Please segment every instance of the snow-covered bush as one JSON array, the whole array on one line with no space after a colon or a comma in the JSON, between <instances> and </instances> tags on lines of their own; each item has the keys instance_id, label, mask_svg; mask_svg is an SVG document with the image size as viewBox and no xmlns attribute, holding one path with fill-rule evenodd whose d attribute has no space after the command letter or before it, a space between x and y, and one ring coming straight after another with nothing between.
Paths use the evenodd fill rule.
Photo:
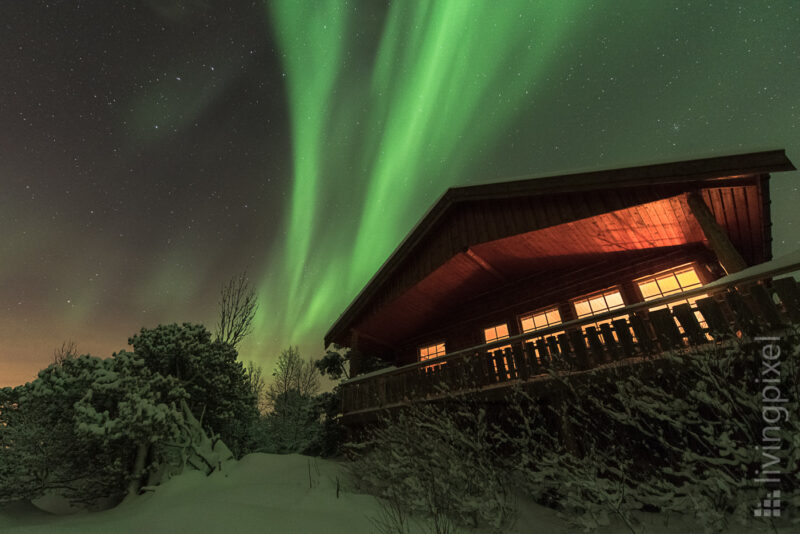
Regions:
<instances>
[{"instance_id":1,"label":"snow-covered bush","mask_svg":"<svg viewBox=\"0 0 800 534\"><path fill-rule=\"evenodd\" d=\"M258 441L259 445L258 452L264 452L282 454L298 453L305 454L314 454L313 446L318 441L318 437L321 431L321 408L316 397L301 394L298 390L292 390L278 395L273 404L273 410L261 418L259 425L260 429Z\"/></svg>"},{"instance_id":2,"label":"snow-covered bush","mask_svg":"<svg viewBox=\"0 0 800 534\"><path fill-rule=\"evenodd\" d=\"M149 372L141 359L127 353L106 360L86 355L69 359L42 370L35 381L5 392L5 397L15 403L0 433L5 446L0 461L2 465L15 467L0 474L0 499L35 498L55 490L74 503L89 506L121 499L131 486L146 474L146 455L151 445L178 436L182 416L175 404L185 395L174 381Z\"/></svg>"},{"instance_id":3,"label":"snow-covered bush","mask_svg":"<svg viewBox=\"0 0 800 534\"><path fill-rule=\"evenodd\" d=\"M429 515L435 524L448 524L451 519L460 524L487 524L500 530L513 520L515 507L507 474L499 464L491 427L484 408L467 398L459 398L445 404L415 404L385 420L369 432L365 441L346 446L354 458L350 471L363 489L381 498L400 504L404 509Z\"/></svg>"},{"instance_id":4,"label":"snow-covered bush","mask_svg":"<svg viewBox=\"0 0 800 534\"><path fill-rule=\"evenodd\" d=\"M0 500L32 499L55 491L73 503L91 508L117 502L126 495L135 496L142 486L157 484L186 467L212 472L233 456L221 437L223 432L241 447L245 446L255 405L234 350L223 342L210 342L208 333L201 327L173 326L144 331L131 340L136 352L121 351L107 360L87 355L66 359L41 371L36 380L26 385L0 390Z\"/></svg>"},{"instance_id":5,"label":"snow-covered bush","mask_svg":"<svg viewBox=\"0 0 800 534\"><path fill-rule=\"evenodd\" d=\"M693 517L705 532L725 532L735 522L757 531L772 521L798 521L800 498L800 334L785 331L779 343L782 351L779 380L766 372L760 355L766 341L733 339L728 342L645 361L566 376L554 373L550 381L538 383L536 392L513 387L504 404L458 398L448 402L417 403L368 432L365 441L347 446L355 458L352 472L363 488L410 511L442 512L455 519L475 518L499 527L514 512L508 488L519 488L539 502L560 510L565 519L586 531L617 522L633 533L643 532L640 510ZM754 517L753 512L768 491L781 490L783 517L769 520ZM769 414L774 421L779 406L781 417L774 424L766 421L765 385L781 389L782 399ZM765 469L781 470L780 482L767 485L759 480ZM766 376L779 381L766 383Z\"/></svg>"},{"instance_id":6,"label":"snow-covered bush","mask_svg":"<svg viewBox=\"0 0 800 534\"><path fill-rule=\"evenodd\" d=\"M186 323L182 325L172 324L149 329L145 328L128 340L135 353L143 359L147 367L154 373L174 377L188 394L187 404L202 425L221 437L238 458L250 450L251 427L258 418L257 401L250 387L244 367L237 359L237 350L231 345L219 340L212 341L211 334L204 326Z\"/></svg>"},{"instance_id":7,"label":"snow-covered bush","mask_svg":"<svg viewBox=\"0 0 800 534\"><path fill-rule=\"evenodd\" d=\"M366 373L386 367L388 363L384 360L374 355L361 354L346 347L341 347L332 343L327 349L325 355L314 363L320 374L340 382L329 392L324 392L316 398L322 412L322 420L317 434L308 449L309 453L325 457L338 456L346 439L347 433L341 422L342 392L342 385L350 376L349 371L351 358L357 358L360 363L361 372Z\"/></svg>"},{"instance_id":8,"label":"snow-covered bush","mask_svg":"<svg viewBox=\"0 0 800 534\"><path fill-rule=\"evenodd\" d=\"M519 455L514 461L517 473L533 496L556 503L570 519L587 529L605 524L614 515L636 533L635 510L644 509L694 516L707 532L726 531L731 520L744 524L754 524L752 511L766 492L765 484L756 481L762 462L763 407L760 352L762 343L732 342L697 351L685 352L631 366L600 370L576 377L558 378L564 395L549 409L557 417L548 419L532 398L520 395L528 409L518 411L516 427L522 431L505 436ZM800 464L800 417L786 417L771 434L782 445L773 452L785 474L780 485L769 489L780 489L789 503L797 495ZM786 414L799 414L797 387L798 338L793 334L783 339L784 356L779 385L785 393Z\"/></svg>"}]
</instances>

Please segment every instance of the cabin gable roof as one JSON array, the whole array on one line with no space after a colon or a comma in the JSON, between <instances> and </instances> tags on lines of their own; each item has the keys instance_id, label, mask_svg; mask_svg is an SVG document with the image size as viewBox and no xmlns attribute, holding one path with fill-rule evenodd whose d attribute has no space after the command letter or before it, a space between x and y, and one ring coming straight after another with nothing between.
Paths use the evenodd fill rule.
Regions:
<instances>
[{"instance_id":1,"label":"cabin gable roof","mask_svg":"<svg viewBox=\"0 0 800 534\"><path fill-rule=\"evenodd\" d=\"M673 197L689 191L702 191L712 210L721 209L729 195L728 204L735 203L733 188L745 186L758 191L747 200L748 222L763 225L763 241L769 246L768 192L765 179L770 172L795 170L782 149L763 152L539 178L533 178L448 189L405 238L325 335L325 344L341 341L352 326L387 302L398 297L441 266L454 261L472 261L481 266L485 276L503 277L475 251L478 245L503 240L512 236L552 227ZM769 248L761 250L750 236L741 239L749 242L752 257L765 261L771 254ZM716 198L711 190L722 190ZM715 214L718 219L726 214Z\"/></svg>"}]
</instances>

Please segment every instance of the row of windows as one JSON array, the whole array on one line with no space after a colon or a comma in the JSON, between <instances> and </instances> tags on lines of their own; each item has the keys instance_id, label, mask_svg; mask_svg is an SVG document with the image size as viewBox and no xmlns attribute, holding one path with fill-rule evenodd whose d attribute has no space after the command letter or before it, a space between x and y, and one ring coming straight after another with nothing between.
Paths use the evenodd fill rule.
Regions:
<instances>
[{"instance_id":1,"label":"row of windows","mask_svg":"<svg viewBox=\"0 0 800 534\"><path fill-rule=\"evenodd\" d=\"M642 278L635 281L645 301L649 301L683 292L700 287L702 283L694 266L690 264L682 266ZM578 319L594 316L625 307L625 303L619 288L612 288L574 299L571 304ZM520 316L520 326L523 333L534 332L563 323L558 305ZM504 339L509 337L509 329L507 324L503 323L484 329L484 341L488 343ZM444 341L419 349L419 359L423 361L432 358L445 355L446 350ZM670 308L685 302L692 305L705 294L669 304ZM591 326L599 328L601 324L629 316L621 315L610 319L587 324L584 328ZM699 312L694 312L703 327L705 323ZM667 307L665 305L652 308L652 310ZM556 336L562 332L554 332Z\"/></svg>"}]
</instances>

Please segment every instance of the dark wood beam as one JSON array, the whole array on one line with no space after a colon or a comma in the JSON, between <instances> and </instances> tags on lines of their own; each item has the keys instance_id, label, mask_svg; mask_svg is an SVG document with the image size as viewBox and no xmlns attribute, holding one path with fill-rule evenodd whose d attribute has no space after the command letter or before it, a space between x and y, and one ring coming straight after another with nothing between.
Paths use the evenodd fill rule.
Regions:
<instances>
[{"instance_id":1,"label":"dark wood beam","mask_svg":"<svg viewBox=\"0 0 800 534\"><path fill-rule=\"evenodd\" d=\"M487 272L503 283L507 282L507 279L490 264L479 255L470 248L466 248L465 254L480 267Z\"/></svg>"},{"instance_id":2,"label":"dark wood beam","mask_svg":"<svg viewBox=\"0 0 800 534\"><path fill-rule=\"evenodd\" d=\"M349 347L351 350L349 357L349 375L351 379L361 373L363 365L362 361L363 357L360 352L359 341L360 333L355 329L351 329L350 343Z\"/></svg>"},{"instance_id":3,"label":"dark wood beam","mask_svg":"<svg viewBox=\"0 0 800 534\"><path fill-rule=\"evenodd\" d=\"M692 214L700 226L708 242L710 247L717 257L720 264L728 275L745 269L747 265L740 253L733 244L725 231L719 224L698 192L688 192L687 201Z\"/></svg>"}]
</instances>

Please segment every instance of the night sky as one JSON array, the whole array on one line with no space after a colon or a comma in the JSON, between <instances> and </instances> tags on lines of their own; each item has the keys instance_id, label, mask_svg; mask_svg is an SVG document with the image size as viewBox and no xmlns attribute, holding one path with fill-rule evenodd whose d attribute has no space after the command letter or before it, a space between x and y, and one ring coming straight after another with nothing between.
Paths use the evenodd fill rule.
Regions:
<instances>
[{"instance_id":1,"label":"night sky","mask_svg":"<svg viewBox=\"0 0 800 534\"><path fill-rule=\"evenodd\" d=\"M503 1L458 0L430 2L308 1L265 2L193 0L64 1L0 0L0 387L32 380L63 340L76 340L79 351L107 357L143 326L186 321L214 325L220 285L246 269L261 298L254 334L241 347L241 357L271 367L282 347L297 343L306 358L323 355L322 335L422 215L448 187L535 176L780 148L800 165L800 2ZM786 253L798 247L798 173L783 173L772 180L774 254Z\"/></svg>"}]
</instances>

